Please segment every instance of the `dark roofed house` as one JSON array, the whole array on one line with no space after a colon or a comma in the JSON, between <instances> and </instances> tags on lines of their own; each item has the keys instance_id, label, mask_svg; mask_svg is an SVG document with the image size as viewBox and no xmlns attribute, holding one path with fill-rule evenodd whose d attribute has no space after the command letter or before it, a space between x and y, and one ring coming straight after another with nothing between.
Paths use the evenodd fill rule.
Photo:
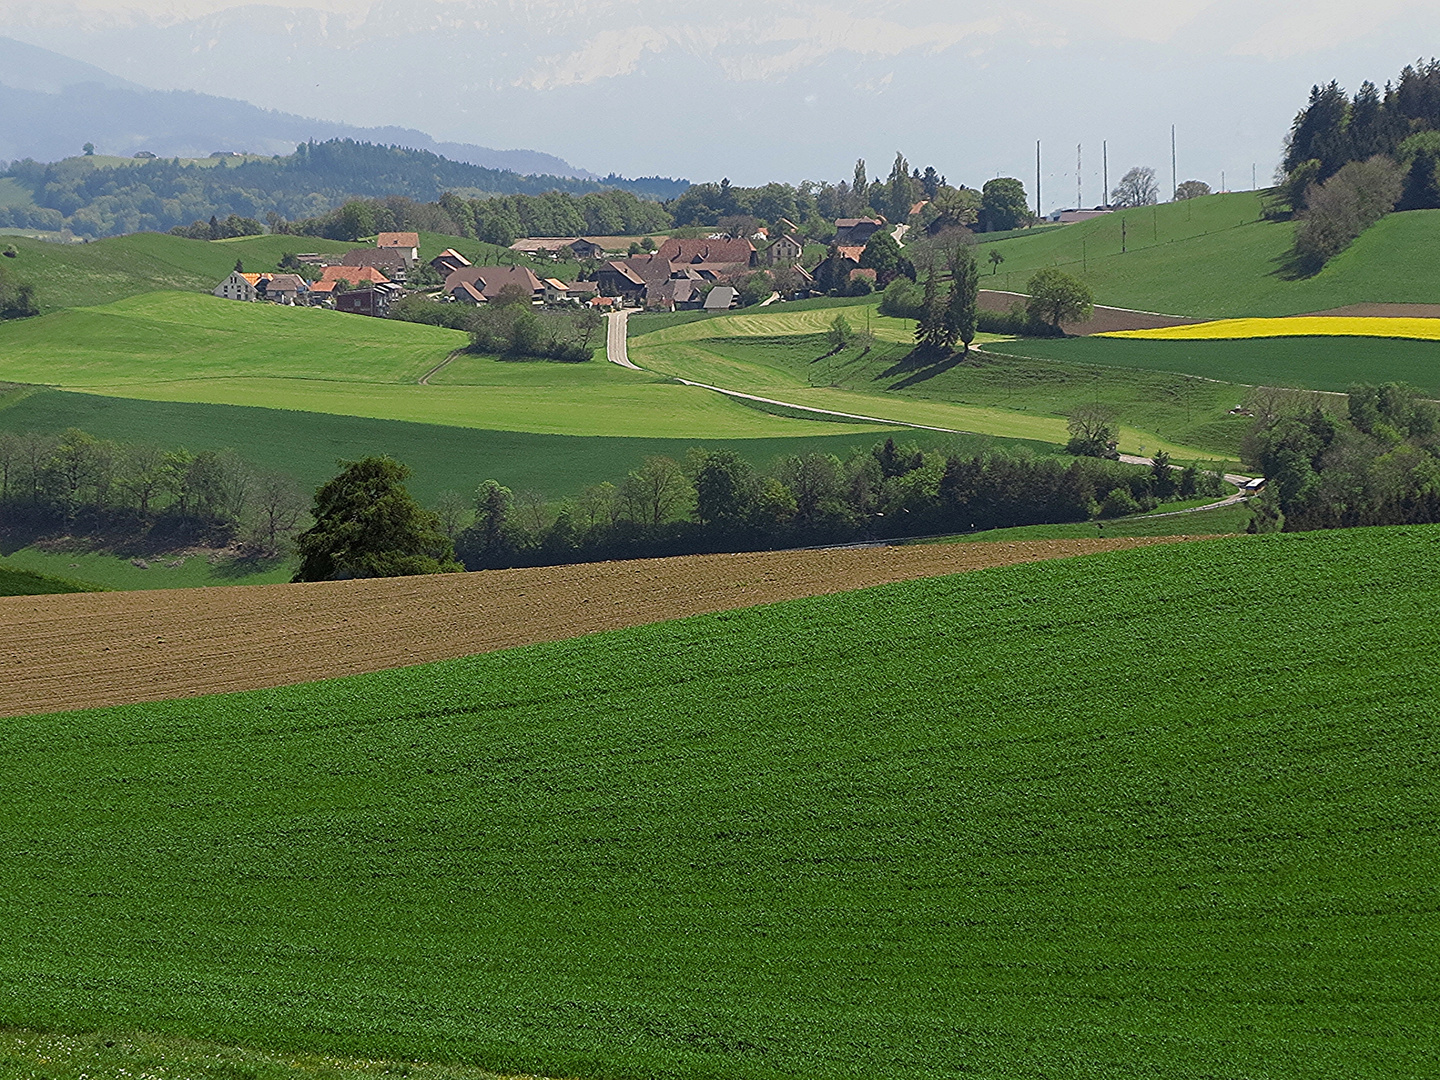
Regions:
<instances>
[{"instance_id":1,"label":"dark roofed house","mask_svg":"<svg viewBox=\"0 0 1440 1080\"><path fill-rule=\"evenodd\" d=\"M614 260L604 263L596 272L594 278L601 296L617 298L629 304L636 304L644 294L646 289L646 279L629 264L630 260Z\"/></svg>"},{"instance_id":2,"label":"dark roofed house","mask_svg":"<svg viewBox=\"0 0 1440 1080\"><path fill-rule=\"evenodd\" d=\"M495 266L475 267L471 266L456 270L447 276L444 286L446 292L454 295L458 285L469 284L488 301L496 298L503 289L512 286L519 288L534 300L543 299L544 283L527 267Z\"/></svg>"},{"instance_id":3,"label":"dark roofed house","mask_svg":"<svg viewBox=\"0 0 1440 1080\"><path fill-rule=\"evenodd\" d=\"M401 294L400 287L392 284L373 284L366 287L350 290L334 296L334 304L337 311L384 318L388 313L390 302Z\"/></svg>"},{"instance_id":4,"label":"dark roofed house","mask_svg":"<svg viewBox=\"0 0 1440 1080\"><path fill-rule=\"evenodd\" d=\"M756 249L749 239L741 238L737 239L729 238L714 239L708 238L684 239L671 237L663 243L656 254L661 258L673 263L694 263L717 264L733 267L753 267L756 262Z\"/></svg>"},{"instance_id":5,"label":"dark roofed house","mask_svg":"<svg viewBox=\"0 0 1440 1080\"><path fill-rule=\"evenodd\" d=\"M431 265L443 278L456 271L472 265L466 257L453 249L447 249L431 261Z\"/></svg>"},{"instance_id":6,"label":"dark roofed house","mask_svg":"<svg viewBox=\"0 0 1440 1080\"><path fill-rule=\"evenodd\" d=\"M883 219L867 218L842 218L835 222L836 234L835 243L844 246L864 246L873 234L885 224Z\"/></svg>"}]
</instances>

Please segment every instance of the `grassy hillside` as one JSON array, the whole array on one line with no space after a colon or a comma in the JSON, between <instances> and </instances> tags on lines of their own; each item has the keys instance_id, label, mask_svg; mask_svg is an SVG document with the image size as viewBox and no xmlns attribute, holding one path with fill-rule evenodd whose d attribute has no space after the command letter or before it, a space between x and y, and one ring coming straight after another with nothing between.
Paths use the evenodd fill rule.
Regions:
<instances>
[{"instance_id":1,"label":"grassy hillside","mask_svg":"<svg viewBox=\"0 0 1440 1080\"><path fill-rule=\"evenodd\" d=\"M816 407L1061 444L1068 439L1065 416L1079 404L1101 400L1116 407L1122 419L1121 449L1132 454L1164 449L1182 459L1235 455L1246 422L1225 415L1236 403L1236 388L1169 375L1116 370L1108 367L980 355L962 364L917 365L909 358L914 334L908 321L880 316L872 306L840 309L855 329L870 328L878 342L867 351L855 345L836 354L821 332L837 312L823 309L794 312L787 308L773 313L731 316L674 324L628 340L631 360L649 370ZM980 335L987 350L1024 346Z\"/></svg>"},{"instance_id":2,"label":"grassy hillside","mask_svg":"<svg viewBox=\"0 0 1440 1080\"><path fill-rule=\"evenodd\" d=\"M151 293L95 308L60 311L40 318L0 324L0 379L148 400L256 406L487 429L581 435L677 438L742 438L816 434L816 423L771 416L705 391L604 363L564 364L461 357L426 386L417 381L468 342L461 332L417 324L353 316L322 309L252 305L181 293ZM819 434L842 434L846 428L827 425Z\"/></svg>"},{"instance_id":3,"label":"grassy hillside","mask_svg":"<svg viewBox=\"0 0 1440 1080\"><path fill-rule=\"evenodd\" d=\"M988 344L985 353L1058 362L1057 366L1084 365L1179 373L1226 382L1342 392L1357 382L1404 381L1431 393L1440 394L1440 342L1374 338L1294 338L1200 341L1165 341L1089 337L1058 340L1027 339ZM1217 391L1221 403L1238 403L1234 387ZM1116 378L1131 379L1140 377L1132 370Z\"/></svg>"},{"instance_id":4,"label":"grassy hillside","mask_svg":"<svg viewBox=\"0 0 1440 1080\"><path fill-rule=\"evenodd\" d=\"M278 1050L445 1061L555 1076L788 1077L1070 1076L1359 1078L1425 1074L1440 1030L1431 996L1440 798L1434 779L1436 527L1213 541L963 575L661 625L451 663L246 695L14 720L0 727L0 752L27 784L0 788L0 846L25 857L1 861L0 1011L13 1026L64 1031L145 1030Z\"/></svg>"},{"instance_id":5,"label":"grassy hillside","mask_svg":"<svg viewBox=\"0 0 1440 1080\"><path fill-rule=\"evenodd\" d=\"M239 258L250 271L274 270L283 253L302 251L344 251L355 245L303 237L263 236L212 243L153 233L140 233L83 244L59 244L24 238L13 239L19 258L5 262L8 269L35 285L41 310L48 312L68 307L98 305L157 290L211 291L232 269Z\"/></svg>"},{"instance_id":6,"label":"grassy hillside","mask_svg":"<svg viewBox=\"0 0 1440 1080\"><path fill-rule=\"evenodd\" d=\"M608 480L616 482L651 454L683 459L688 449L701 444L732 449L759 467L768 465L776 456L814 451L846 456L853 446L867 448L886 434L882 432L836 433L829 425L809 424L799 436L709 441L699 438L579 437L420 424L284 410L151 401L41 390L7 407L0 398L0 431L59 433L74 426L103 438L130 441L160 440L193 449L231 449L250 462L290 474L312 489L335 474L337 459L354 459L372 453L387 453L415 469L408 488L427 505L444 489L472 492L483 479L494 478L515 490L536 490L553 499L574 495L588 485ZM951 444L979 447L994 440L960 439L931 431L893 432L920 445ZM1023 442L1020 446L1037 453L1049 448L1043 444Z\"/></svg>"},{"instance_id":7,"label":"grassy hillside","mask_svg":"<svg viewBox=\"0 0 1440 1080\"><path fill-rule=\"evenodd\" d=\"M0 564L0 596L44 595L95 591L97 586L89 583Z\"/></svg>"},{"instance_id":8,"label":"grassy hillside","mask_svg":"<svg viewBox=\"0 0 1440 1080\"><path fill-rule=\"evenodd\" d=\"M998 244L1006 259L997 275L982 271L982 286L1023 291L1029 275L1043 266L1057 265L1086 279L1100 303L1178 314L1216 318L1249 315L1276 316L1313 312L1360 302L1434 302L1440 283L1440 211L1417 211L1391 215L1372 228L1313 279L1289 281L1280 273L1293 236L1294 223L1261 221L1261 199L1257 193L1233 193L1131 210ZM985 238L977 238L984 259ZM1121 255L1123 221L1126 253Z\"/></svg>"}]
</instances>

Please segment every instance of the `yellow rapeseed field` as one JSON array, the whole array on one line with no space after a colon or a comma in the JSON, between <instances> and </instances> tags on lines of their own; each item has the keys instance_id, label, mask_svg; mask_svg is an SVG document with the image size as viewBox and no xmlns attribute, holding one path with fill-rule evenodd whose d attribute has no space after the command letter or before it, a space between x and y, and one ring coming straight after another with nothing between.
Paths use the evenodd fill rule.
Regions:
<instances>
[{"instance_id":1,"label":"yellow rapeseed field","mask_svg":"<svg viewBox=\"0 0 1440 1080\"><path fill-rule=\"evenodd\" d=\"M1247 339L1275 337L1330 336L1380 337L1440 341L1440 318L1413 318L1313 316L1280 318L1237 318L1155 329L1120 331L1096 335L1104 337L1155 340L1198 340Z\"/></svg>"}]
</instances>

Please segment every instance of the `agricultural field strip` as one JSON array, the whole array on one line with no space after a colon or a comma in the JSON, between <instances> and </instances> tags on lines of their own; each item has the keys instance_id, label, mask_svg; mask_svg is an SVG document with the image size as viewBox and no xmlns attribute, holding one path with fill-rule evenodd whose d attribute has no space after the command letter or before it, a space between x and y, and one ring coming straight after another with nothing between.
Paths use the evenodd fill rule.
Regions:
<instances>
[{"instance_id":1,"label":"agricultural field strip","mask_svg":"<svg viewBox=\"0 0 1440 1080\"><path fill-rule=\"evenodd\" d=\"M831 387L802 387L788 374L769 367L704 352L704 341L742 338L729 333L720 338L659 341L661 335L738 320L746 315L674 326L624 341L626 366L636 367L628 351L633 342L642 358L657 366L645 369L669 376L686 385L707 389L733 398L863 423L880 423L955 434L1032 439L1061 445L1069 438L1065 418L1002 408L872 394ZM1163 450L1180 460L1200 460L1212 456L1197 448L1179 445L1150 432L1122 426L1120 431L1122 446ZM686 377L681 372L694 373L695 363L705 364L710 356L721 362L713 365L747 385L747 391ZM607 341L607 357L615 364L620 351L613 338ZM748 392L756 389L786 394L785 399ZM645 355L658 344L663 351L660 355ZM868 413L854 413L844 406L866 408ZM818 313L811 311L787 314L793 318ZM992 341L1011 340L985 334Z\"/></svg>"},{"instance_id":2,"label":"agricultural field strip","mask_svg":"<svg viewBox=\"0 0 1440 1080\"><path fill-rule=\"evenodd\" d=\"M1394 338L1440 342L1440 319L1408 317L1320 316L1289 316L1291 317L1225 319L1173 327L1138 330L1115 331L1094 335L1098 337L1151 340L1238 340L1287 337L1367 337Z\"/></svg>"},{"instance_id":3,"label":"agricultural field strip","mask_svg":"<svg viewBox=\"0 0 1440 1080\"><path fill-rule=\"evenodd\" d=\"M1152 537L967 545L926 545L713 555L392 579L125 593L0 598L0 621L7 629L0 661L0 715L18 715L270 687L404 666L684 617L921 578L1041 560L1095 554L1188 537Z\"/></svg>"}]
</instances>

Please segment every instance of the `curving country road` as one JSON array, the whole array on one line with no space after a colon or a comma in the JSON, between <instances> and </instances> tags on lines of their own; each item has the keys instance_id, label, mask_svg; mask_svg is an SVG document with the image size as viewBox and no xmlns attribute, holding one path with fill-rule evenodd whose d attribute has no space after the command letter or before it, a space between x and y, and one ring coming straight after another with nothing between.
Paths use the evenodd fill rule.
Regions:
<instances>
[{"instance_id":1,"label":"curving country road","mask_svg":"<svg viewBox=\"0 0 1440 1080\"><path fill-rule=\"evenodd\" d=\"M676 377L676 381L685 385L705 389L731 397L827 417L954 434L980 434L963 430L896 420L802 405ZM629 360L626 324L630 313L629 308L610 313L607 337L607 360L630 370L644 370ZM1188 513L1234 504L1243 500L1244 494L1238 494L1212 504L1172 513ZM1151 465L1151 460L1140 456L1121 454L1119 460L1128 464ZM1224 474L1224 479L1239 488L1253 478L1237 474Z\"/></svg>"}]
</instances>

